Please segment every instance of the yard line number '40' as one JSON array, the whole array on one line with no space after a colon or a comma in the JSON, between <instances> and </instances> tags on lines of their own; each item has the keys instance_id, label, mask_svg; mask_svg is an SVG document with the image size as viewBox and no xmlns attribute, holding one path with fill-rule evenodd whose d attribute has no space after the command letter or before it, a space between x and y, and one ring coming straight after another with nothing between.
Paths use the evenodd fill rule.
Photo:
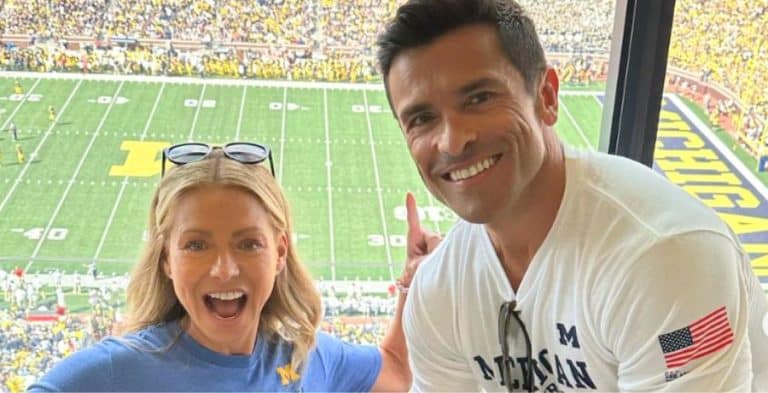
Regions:
<instances>
[{"instance_id":1,"label":"yard line number '40'","mask_svg":"<svg viewBox=\"0 0 768 393\"><path fill-rule=\"evenodd\" d=\"M68 232L68 228L51 228L48 232L46 236L46 240L63 240L67 238ZM31 228L23 231L23 236L31 240L38 240L42 237L44 232L44 228L40 227L35 228Z\"/></svg>"}]
</instances>

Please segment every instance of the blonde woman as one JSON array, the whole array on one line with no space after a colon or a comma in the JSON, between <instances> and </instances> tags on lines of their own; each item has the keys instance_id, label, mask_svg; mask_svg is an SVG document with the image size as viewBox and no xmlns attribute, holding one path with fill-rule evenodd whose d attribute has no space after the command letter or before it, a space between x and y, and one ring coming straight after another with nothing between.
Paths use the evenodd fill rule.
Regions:
<instances>
[{"instance_id":1,"label":"blonde woman","mask_svg":"<svg viewBox=\"0 0 768 393\"><path fill-rule=\"evenodd\" d=\"M127 287L128 317L124 336L105 340L62 361L29 390L64 391L358 391L407 390L411 384L404 338L400 323L400 307L380 348L346 344L318 331L321 314L320 298L307 271L298 260L291 238L292 228L288 204L273 174L261 163L272 158L267 147L238 141L218 148L195 142L175 145L163 151L163 177L153 197L149 217L149 239ZM178 165L165 175L165 160ZM401 294L399 307L406 297Z\"/></svg>"}]
</instances>

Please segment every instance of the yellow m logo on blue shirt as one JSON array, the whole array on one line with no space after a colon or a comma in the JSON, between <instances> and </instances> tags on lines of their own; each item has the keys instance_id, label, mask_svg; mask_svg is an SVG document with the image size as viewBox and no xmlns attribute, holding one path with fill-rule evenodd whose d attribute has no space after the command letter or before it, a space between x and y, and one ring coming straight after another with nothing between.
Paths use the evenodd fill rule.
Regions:
<instances>
[{"instance_id":1,"label":"yellow m logo on blue shirt","mask_svg":"<svg viewBox=\"0 0 768 393\"><path fill-rule=\"evenodd\" d=\"M296 381L299 380L300 376L292 367L293 366L289 363L284 366L276 368L276 371L280 377L282 385L287 385Z\"/></svg>"}]
</instances>

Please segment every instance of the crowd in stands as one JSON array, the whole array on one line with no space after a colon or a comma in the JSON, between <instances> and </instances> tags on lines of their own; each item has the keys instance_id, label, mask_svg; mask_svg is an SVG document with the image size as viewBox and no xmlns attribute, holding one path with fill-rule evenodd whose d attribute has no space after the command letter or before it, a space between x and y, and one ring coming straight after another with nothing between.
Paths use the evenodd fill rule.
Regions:
<instances>
[{"instance_id":1,"label":"crowd in stands","mask_svg":"<svg viewBox=\"0 0 768 393\"><path fill-rule=\"evenodd\" d=\"M232 0L6 0L2 12L6 33L17 33L33 35L41 39L53 39L70 36L142 38L225 43L238 42L277 45L349 46L356 47L362 42L370 43L374 41L382 20L390 16L399 2L390 0L262 0L247 2Z\"/></svg>"},{"instance_id":2,"label":"crowd in stands","mask_svg":"<svg viewBox=\"0 0 768 393\"><path fill-rule=\"evenodd\" d=\"M374 41L384 22L404 0L126 0L7 0L0 2L0 32L5 40L0 47L0 70L62 72L337 81L371 81L378 78L374 58ZM669 55L670 65L693 74L703 84L714 82L733 92L741 105L730 99L715 100L698 86L689 86L713 116L716 123L725 118L748 139L767 145L768 97L763 86L768 78L768 3L737 0L678 0ZM59 284L49 287L0 271L0 380L0 391L18 392L63 356L108 334L118 319L111 291L98 288L83 289L92 310L83 319L64 316L55 323L28 322L23 316L43 306L53 310L63 295ZM614 18L614 0L520 0L536 22L547 52L569 54L553 58L563 82L588 84L605 76ZM327 317L322 329L356 343L377 343L394 308L394 297L364 295L361 287L341 295L331 287L323 289ZM10 35L26 35L25 43L12 43L6 39ZM345 322L346 317L362 318L355 323ZM44 303L47 298L57 298L53 305ZM80 291L77 281L70 289Z\"/></svg>"},{"instance_id":3,"label":"crowd in stands","mask_svg":"<svg viewBox=\"0 0 768 393\"><path fill-rule=\"evenodd\" d=\"M117 303L111 294L118 288L111 286L92 287L87 290L76 277L65 290L72 295L82 295L88 298L89 307L86 314L72 314L68 312L60 273L56 272L43 279L37 276L24 274L22 269L16 269L8 273L0 268L0 344L0 392L21 392L51 367L57 361L77 350L93 343L112 333L117 317Z\"/></svg>"},{"instance_id":4,"label":"crowd in stands","mask_svg":"<svg viewBox=\"0 0 768 393\"><path fill-rule=\"evenodd\" d=\"M368 296L364 294L363 286L353 282L346 294L339 294L335 288L331 285L321 290L325 315L331 317L343 315L360 315L366 317L372 317L389 316L393 314L395 310L395 292L390 292L387 297L375 296Z\"/></svg>"},{"instance_id":5,"label":"crowd in stands","mask_svg":"<svg viewBox=\"0 0 768 393\"><path fill-rule=\"evenodd\" d=\"M78 350L96 342L112 331L116 322L113 314L103 314L97 311L86 315L72 316L64 316L54 322L33 322L20 318L16 318L4 309L0 309L0 340L3 344L0 349L0 392L22 393L28 385L35 381L61 359ZM321 324L321 330L352 343L378 345L386 330L389 318L349 318L327 318Z\"/></svg>"},{"instance_id":6,"label":"crowd in stands","mask_svg":"<svg viewBox=\"0 0 768 393\"><path fill-rule=\"evenodd\" d=\"M66 274L56 271L41 275L26 275L21 267L7 271L0 269L0 344L0 392L21 392L57 362L73 352L96 342L109 335L119 332L123 297L119 290L127 277L105 277L89 266L89 274ZM343 290L336 290L333 285L318 282L318 289L322 292L326 318L320 324L323 331L353 343L377 345L384 335L390 318L394 311L396 298L394 290L384 294L372 294L367 292L363 283L354 282ZM78 297L85 300L77 310L67 307L68 301Z\"/></svg>"},{"instance_id":7,"label":"crowd in stands","mask_svg":"<svg viewBox=\"0 0 768 393\"><path fill-rule=\"evenodd\" d=\"M37 0L33 1L7 0L0 10L0 30L5 34L27 34L31 45L0 48L0 69L11 70L102 72L126 74L209 76L274 79L344 81L362 81L374 79L377 74L373 57L375 40L383 23L403 0L261 0L253 3L233 0ZM549 2L526 0L524 4L538 21L543 41L550 52L608 53L612 9L611 0L599 0L585 5L576 0ZM184 50L175 48L170 42L188 43Z\"/></svg>"},{"instance_id":8,"label":"crowd in stands","mask_svg":"<svg viewBox=\"0 0 768 393\"><path fill-rule=\"evenodd\" d=\"M764 2L750 2L738 0L721 0L703 3L696 0L679 0L676 6L675 21L669 53L670 64L697 75L702 83L714 82L733 92L737 96L743 107L739 110L733 102L710 103L710 113L729 115L737 129L750 140L759 141L764 147L768 133L764 133L768 118L768 95L763 88L768 77L768 5Z\"/></svg>"},{"instance_id":9,"label":"crowd in stands","mask_svg":"<svg viewBox=\"0 0 768 393\"><path fill-rule=\"evenodd\" d=\"M386 332L388 325L389 318L369 318L365 319L326 318L321 325L321 329L330 334L338 337L347 342L358 344L374 345L378 345Z\"/></svg>"},{"instance_id":10,"label":"crowd in stands","mask_svg":"<svg viewBox=\"0 0 768 393\"><path fill-rule=\"evenodd\" d=\"M80 320L65 317L54 323L34 323L21 319L16 318L5 309L0 309L0 340L3 344L0 349L0 391L7 392L20 392L52 366L55 361L64 357L85 345L88 334L87 324Z\"/></svg>"},{"instance_id":11,"label":"crowd in stands","mask_svg":"<svg viewBox=\"0 0 768 393\"><path fill-rule=\"evenodd\" d=\"M354 58L338 53L317 59L305 49L271 48L257 48L245 50L238 50L223 48L218 50L178 51L170 45L161 47L133 46L91 47L80 50L72 50L50 45L38 45L27 48L0 48L0 70L52 72L112 73L116 74L243 78L335 81L369 81L376 77L372 59Z\"/></svg>"},{"instance_id":12,"label":"crowd in stands","mask_svg":"<svg viewBox=\"0 0 768 393\"><path fill-rule=\"evenodd\" d=\"M60 39L69 36L93 37L102 40L110 37L191 41L207 43L251 43L270 46L307 45L314 48L343 47L370 53L383 21L389 18L402 0L263 0L253 2L229 0L6 0L0 15L6 33L27 34L41 40ZM578 0L545 1L523 0L522 3L537 22L542 40L550 51L607 53L613 18L613 0L597 0L586 2Z\"/></svg>"},{"instance_id":13,"label":"crowd in stands","mask_svg":"<svg viewBox=\"0 0 768 393\"><path fill-rule=\"evenodd\" d=\"M60 317L55 321L32 321L22 318L16 318L13 314L13 309L0 309L0 340L3 344L0 348L0 392L20 392L37 379L58 361L81 348L96 342L111 333L114 323L114 314L107 312L108 308L95 307L87 317L65 315Z\"/></svg>"},{"instance_id":14,"label":"crowd in stands","mask_svg":"<svg viewBox=\"0 0 768 393\"><path fill-rule=\"evenodd\" d=\"M5 0L0 9L0 31L6 34L23 34L29 36L29 45L0 47L0 70L62 71L133 74L335 81L369 81L377 78L373 55L375 39L385 21L404 0L260 0L253 2L223 0ZM725 118L751 140L766 139L763 132L768 114L768 99L760 87L768 75L768 4L736 0L719 0L705 3L695 0L679 0L676 6L675 23L669 57L672 66L697 74L703 83L715 82L734 92L743 107L712 101L711 113L734 107L733 113L714 115L713 120ZM555 61L565 82L588 83L605 75L605 64L590 56L604 57L609 51L615 4L614 0L520 0L535 20L546 50L551 53L569 53L573 57ZM174 48L171 42L188 44L182 49ZM704 93L694 91L702 101Z\"/></svg>"},{"instance_id":15,"label":"crowd in stands","mask_svg":"<svg viewBox=\"0 0 768 393\"><path fill-rule=\"evenodd\" d=\"M520 0L521 4L536 23L537 30L546 52L584 53L605 54L609 53L614 17L615 0L549 0L545 1L535 0Z\"/></svg>"}]
</instances>

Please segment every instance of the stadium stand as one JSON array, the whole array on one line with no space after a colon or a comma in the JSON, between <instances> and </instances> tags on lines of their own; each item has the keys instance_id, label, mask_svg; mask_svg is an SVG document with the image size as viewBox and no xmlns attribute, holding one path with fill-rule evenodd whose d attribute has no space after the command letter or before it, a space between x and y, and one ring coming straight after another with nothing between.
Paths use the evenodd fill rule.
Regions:
<instances>
[{"instance_id":1,"label":"stadium stand","mask_svg":"<svg viewBox=\"0 0 768 393\"><path fill-rule=\"evenodd\" d=\"M247 4L233 0L181 0L101 1L91 0L29 1L8 0L0 11L1 28L6 46L0 49L0 69L7 70L98 72L129 74L335 81L371 81L377 78L373 57L373 42L383 22L402 0L313 0L264 0ZM694 0L681 0L677 6L675 28L669 57L671 70L680 72L669 81L671 90L683 93L706 107L714 123L735 133L744 147L756 156L760 156L766 141L765 126L768 115L768 99L759 87L768 72L766 41L766 6L735 0L720 0L706 7ZM538 24L542 39L564 82L587 84L605 77L613 20L613 2L608 0L582 1L540 1L524 0L524 4Z\"/></svg>"},{"instance_id":2,"label":"stadium stand","mask_svg":"<svg viewBox=\"0 0 768 393\"><path fill-rule=\"evenodd\" d=\"M373 59L373 43L382 23L400 2L371 0L341 1L261 1L247 6L235 1L193 1L165 2L158 0L145 0L136 2L114 1L105 3L100 1L57 2L50 9L45 1L31 4L8 0L0 13L5 41L18 43L0 50L0 67L7 70L94 72L110 72L126 74L173 75L340 81L358 81L375 79L376 75ZM542 22L542 39L550 52L606 54L608 50L611 20L611 1L601 0L588 7L576 7L576 1L562 2L527 2L533 16ZM582 67L583 59L575 59L572 63L577 69Z\"/></svg>"},{"instance_id":3,"label":"stadium stand","mask_svg":"<svg viewBox=\"0 0 768 393\"><path fill-rule=\"evenodd\" d=\"M768 98L763 87L768 73L768 6L736 0L722 0L705 4L691 0L686 0L677 3L673 38L669 53L670 65L697 75L700 85L716 84L733 93L733 97L723 97L720 103L711 99L711 92L703 86L696 88L693 92L707 107L716 122L736 132L742 144L756 156L763 155L766 139L765 127L768 122Z\"/></svg>"}]
</instances>

